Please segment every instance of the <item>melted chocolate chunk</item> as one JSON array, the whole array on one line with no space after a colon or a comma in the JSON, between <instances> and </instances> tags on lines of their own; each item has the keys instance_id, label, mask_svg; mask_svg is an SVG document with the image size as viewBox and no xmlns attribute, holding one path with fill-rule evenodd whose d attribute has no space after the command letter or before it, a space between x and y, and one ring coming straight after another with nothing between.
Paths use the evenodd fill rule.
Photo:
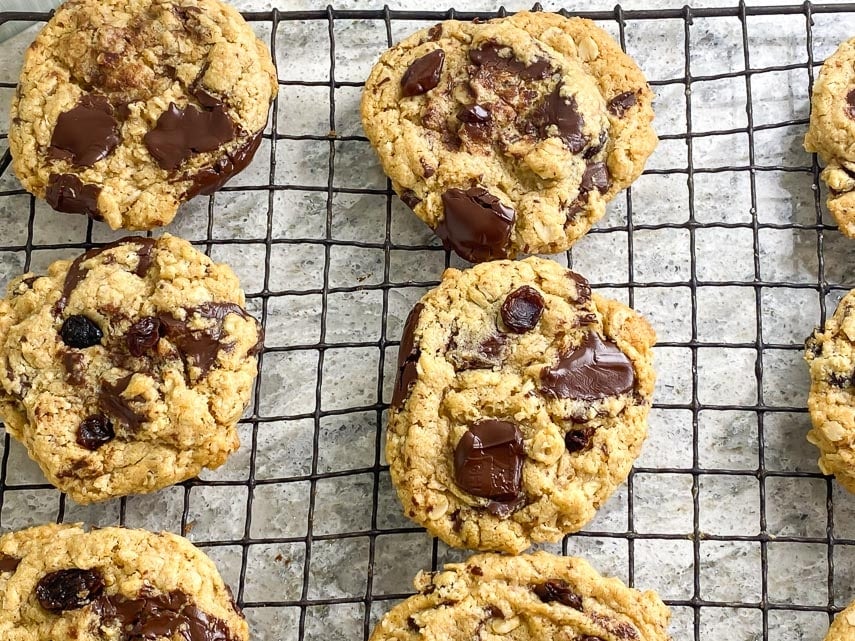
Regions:
<instances>
[{"instance_id":1,"label":"melted chocolate chunk","mask_svg":"<svg viewBox=\"0 0 855 641\"><path fill-rule=\"evenodd\" d=\"M102 188L96 185L83 183L78 177L72 174L58 174L52 173L49 177L45 197L46 202L55 210L60 212L86 215L96 220L104 220L98 208L98 199Z\"/></svg>"},{"instance_id":2,"label":"melted chocolate chunk","mask_svg":"<svg viewBox=\"0 0 855 641\"><path fill-rule=\"evenodd\" d=\"M504 323L511 331L519 334L527 332L534 328L540 320L545 304L543 297L537 290L529 286L522 286L509 294L501 306L501 316Z\"/></svg>"},{"instance_id":3,"label":"melted chocolate chunk","mask_svg":"<svg viewBox=\"0 0 855 641\"><path fill-rule=\"evenodd\" d=\"M580 188L580 193L585 194L595 189L601 193L607 192L611 185L609 173L605 163L601 162L595 162L587 165L582 177Z\"/></svg>"},{"instance_id":4,"label":"melted chocolate chunk","mask_svg":"<svg viewBox=\"0 0 855 641\"><path fill-rule=\"evenodd\" d=\"M421 199L417 197L416 193L411 190L406 190L400 195L400 199L412 210L421 202Z\"/></svg>"},{"instance_id":5,"label":"melted chocolate chunk","mask_svg":"<svg viewBox=\"0 0 855 641\"><path fill-rule=\"evenodd\" d=\"M231 152L227 152L211 167L207 167L184 179L191 181L191 187L185 192L184 197L189 200L199 194L209 195L220 189L234 176L244 170L252 160L260 145L263 132L259 132Z\"/></svg>"},{"instance_id":6,"label":"melted chocolate chunk","mask_svg":"<svg viewBox=\"0 0 855 641\"><path fill-rule=\"evenodd\" d=\"M594 433L594 428L589 426L581 429L569 431L564 437L566 449L570 453L575 453L587 449L590 445L591 439Z\"/></svg>"},{"instance_id":7,"label":"melted chocolate chunk","mask_svg":"<svg viewBox=\"0 0 855 641\"><path fill-rule=\"evenodd\" d=\"M130 401L122 396L134 374L129 374L112 383L101 381L101 392L98 399L99 408L107 415L112 417L132 431L138 430L148 419L145 415L140 414L129 405Z\"/></svg>"},{"instance_id":8,"label":"melted chocolate chunk","mask_svg":"<svg viewBox=\"0 0 855 641\"><path fill-rule=\"evenodd\" d=\"M4 554L0 553L0 573L12 573L16 571L18 566L20 563L20 559Z\"/></svg>"},{"instance_id":9,"label":"melted chocolate chunk","mask_svg":"<svg viewBox=\"0 0 855 641\"><path fill-rule=\"evenodd\" d=\"M503 354L507 339L504 334L492 334L478 344L476 351L461 350L462 353L456 365L456 371L464 371L474 369L479 369L492 368L501 365ZM451 349L457 349L457 345L452 345Z\"/></svg>"},{"instance_id":10,"label":"melted chocolate chunk","mask_svg":"<svg viewBox=\"0 0 855 641\"><path fill-rule=\"evenodd\" d=\"M104 589L104 581L98 570L68 569L49 573L42 577L38 582L35 589L36 598L44 609L50 612L57 613L82 608L98 598Z\"/></svg>"},{"instance_id":11,"label":"melted chocolate chunk","mask_svg":"<svg viewBox=\"0 0 855 641\"><path fill-rule=\"evenodd\" d=\"M488 511L495 516L505 519L525 504L525 496L522 494L512 501L504 502L490 501L486 506Z\"/></svg>"},{"instance_id":12,"label":"melted chocolate chunk","mask_svg":"<svg viewBox=\"0 0 855 641\"><path fill-rule=\"evenodd\" d=\"M609 100L607 107L608 111L618 117L622 117L631 108L637 104L637 96L635 91L627 91L616 96Z\"/></svg>"},{"instance_id":13,"label":"melted chocolate chunk","mask_svg":"<svg viewBox=\"0 0 855 641\"><path fill-rule=\"evenodd\" d=\"M472 262L479 262L506 257L515 216L515 211L501 203L499 199L481 187L473 187L467 190L451 188L442 194L444 217L437 227L436 232L447 249L452 249L463 258Z\"/></svg>"},{"instance_id":14,"label":"melted chocolate chunk","mask_svg":"<svg viewBox=\"0 0 855 641\"><path fill-rule=\"evenodd\" d=\"M568 269L566 276L575 282L577 294L574 302L580 305L587 303L591 298L591 289L587 280L579 274Z\"/></svg>"},{"instance_id":15,"label":"melted chocolate chunk","mask_svg":"<svg viewBox=\"0 0 855 641\"><path fill-rule=\"evenodd\" d=\"M65 345L73 348L84 349L99 344L103 338L103 334L99 327L87 317L80 315L74 315L65 319L62 325L59 333Z\"/></svg>"},{"instance_id":16,"label":"melted chocolate chunk","mask_svg":"<svg viewBox=\"0 0 855 641\"><path fill-rule=\"evenodd\" d=\"M155 127L143 136L144 144L161 168L172 171L178 168L182 162L195 153L216 151L221 145L233 139L236 132L234 123L221 105L211 110L201 111L191 104L181 108L171 102L169 106L159 117Z\"/></svg>"},{"instance_id":17,"label":"melted chocolate chunk","mask_svg":"<svg viewBox=\"0 0 855 641\"><path fill-rule=\"evenodd\" d=\"M516 503L521 498L521 473L525 454L522 435L517 426L509 422L497 420L483 420L470 427L460 440L455 448L454 461L455 482L465 491L475 496L491 499L498 504Z\"/></svg>"},{"instance_id":18,"label":"melted chocolate chunk","mask_svg":"<svg viewBox=\"0 0 855 641\"><path fill-rule=\"evenodd\" d=\"M436 41L440 39L443 31L443 27L442 23L438 23L430 28L428 32L428 37L430 41Z\"/></svg>"},{"instance_id":19,"label":"melted chocolate chunk","mask_svg":"<svg viewBox=\"0 0 855 641\"><path fill-rule=\"evenodd\" d=\"M192 88L191 93L201 106L208 109L213 109L224 105L224 101L206 90L197 79Z\"/></svg>"},{"instance_id":20,"label":"melted chocolate chunk","mask_svg":"<svg viewBox=\"0 0 855 641\"><path fill-rule=\"evenodd\" d=\"M83 356L80 352L72 351L68 351L63 354L62 359L63 365L67 375L67 379L70 384L77 386L83 385L85 381L83 366Z\"/></svg>"},{"instance_id":21,"label":"melted chocolate chunk","mask_svg":"<svg viewBox=\"0 0 855 641\"><path fill-rule=\"evenodd\" d=\"M574 96L563 97L560 93L564 83L558 83L555 88L532 113L531 120L543 138L556 135L562 139L572 153L580 153L588 143L589 139L584 133L584 118L578 110L577 102Z\"/></svg>"},{"instance_id":22,"label":"melted chocolate chunk","mask_svg":"<svg viewBox=\"0 0 855 641\"><path fill-rule=\"evenodd\" d=\"M84 419L78 428L76 441L80 446L92 451L94 451L115 438L115 434L113 426L109 418L102 414L97 414Z\"/></svg>"},{"instance_id":23,"label":"melted chocolate chunk","mask_svg":"<svg viewBox=\"0 0 855 641\"><path fill-rule=\"evenodd\" d=\"M160 321L154 317L144 317L132 325L128 330L126 337L126 345L131 355L138 357L142 357L158 344L160 337Z\"/></svg>"},{"instance_id":24,"label":"melted chocolate chunk","mask_svg":"<svg viewBox=\"0 0 855 641\"><path fill-rule=\"evenodd\" d=\"M417 376L417 363L421 353L415 343L414 332L424 305L418 302L410 312L406 320L402 335L398 353L397 372L391 403L391 408L398 408L403 405Z\"/></svg>"},{"instance_id":25,"label":"melted chocolate chunk","mask_svg":"<svg viewBox=\"0 0 855 641\"><path fill-rule=\"evenodd\" d=\"M59 116L52 136L48 154L49 158L68 160L76 166L90 166L108 156L120 142L119 125L113 114L113 108L104 96L87 95L82 97L75 107Z\"/></svg>"},{"instance_id":26,"label":"melted chocolate chunk","mask_svg":"<svg viewBox=\"0 0 855 641\"><path fill-rule=\"evenodd\" d=\"M127 244L134 244L138 246L138 264L134 272L137 276L142 277L146 274L153 260L153 250L157 239L142 237L125 237L101 247L91 249L75 259L70 266L65 278L63 285L62 295L55 305L54 314L61 314L67 303L68 298L77 286L86 276L89 270L81 266L83 263L108 250Z\"/></svg>"},{"instance_id":27,"label":"melted chocolate chunk","mask_svg":"<svg viewBox=\"0 0 855 641\"><path fill-rule=\"evenodd\" d=\"M408 67L401 80L401 91L403 97L410 97L424 94L438 85L441 75L445 58L445 54L440 48L417 59Z\"/></svg>"},{"instance_id":28,"label":"melted chocolate chunk","mask_svg":"<svg viewBox=\"0 0 855 641\"><path fill-rule=\"evenodd\" d=\"M573 608L582 612L582 597L573 592L566 581L559 579L551 579L543 583L535 585L532 589L541 601L547 603L557 601L562 604Z\"/></svg>"},{"instance_id":29,"label":"melted chocolate chunk","mask_svg":"<svg viewBox=\"0 0 855 641\"><path fill-rule=\"evenodd\" d=\"M487 42L478 49L470 49L469 54L470 61L480 67L485 67L494 72L510 74L526 80L539 80L547 78L554 72L547 59L537 59L530 65L526 65L515 58L514 53L511 47L494 42Z\"/></svg>"},{"instance_id":30,"label":"melted chocolate chunk","mask_svg":"<svg viewBox=\"0 0 855 641\"><path fill-rule=\"evenodd\" d=\"M186 641L236 641L226 623L202 611L192 603L187 595L179 591L174 591L164 594L155 594L152 589L144 588L138 598L131 599L118 595L102 597L93 605L93 609L103 622L118 626L124 634L122 638L128 641L161 638L180 638Z\"/></svg>"},{"instance_id":31,"label":"melted chocolate chunk","mask_svg":"<svg viewBox=\"0 0 855 641\"><path fill-rule=\"evenodd\" d=\"M847 374L831 373L828 377L828 381L830 385L842 389L846 389L855 385L855 372Z\"/></svg>"},{"instance_id":32,"label":"melted chocolate chunk","mask_svg":"<svg viewBox=\"0 0 855 641\"><path fill-rule=\"evenodd\" d=\"M492 121L492 114L488 106L483 106L478 104L474 104L469 106L463 107L457 112L457 117L461 122L468 123L486 123Z\"/></svg>"},{"instance_id":33,"label":"melted chocolate chunk","mask_svg":"<svg viewBox=\"0 0 855 641\"><path fill-rule=\"evenodd\" d=\"M579 347L561 353L556 364L541 371L542 392L549 396L561 399L595 400L628 392L633 389L635 378L634 370L631 362L612 341L603 341L595 332L588 332Z\"/></svg>"},{"instance_id":34,"label":"melted chocolate chunk","mask_svg":"<svg viewBox=\"0 0 855 641\"><path fill-rule=\"evenodd\" d=\"M853 89L848 92L846 97L847 105L846 110L847 114L851 119L855 119L855 89Z\"/></svg>"}]
</instances>

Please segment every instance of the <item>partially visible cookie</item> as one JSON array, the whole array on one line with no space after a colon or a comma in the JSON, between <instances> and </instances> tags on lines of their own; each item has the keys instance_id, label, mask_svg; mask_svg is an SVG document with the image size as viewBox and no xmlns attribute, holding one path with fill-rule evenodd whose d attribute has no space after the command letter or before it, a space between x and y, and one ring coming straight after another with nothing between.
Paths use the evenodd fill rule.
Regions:
<instances>
[{"instance_id":1,"label":"partially visible cookie","mask_svg":"<svg viewBox=\"0 0 855 641\"><path fill-rule=\"evenodd\" d=\"M558 556L543 552L512 557L493 554L474 555L464 563L446 565L443 570L435 573L420 572L415 579L416 594L389 611L373 631L370 641L414 641L424 639L441 639L445 641L469 641L473 639L512 639L516 641L668 641L667 628L671 613L653 591L641 592L626 586L619 579L602 577L584 559Z\"/></svg>"},{"instance_id":2,"label":"partially visible cookie","mask_svg":"<svg viewBox=\"0 0 855 641\"><path fill-rule=\"evenodd\" d=\"M652 362L653 330L639 314L619 303L591 293L587 281L553 261L533 257L518 262L505 260L480 264L466 271L446 270L439 286L420 299L407 320L398 354L398 371L390 408L386 453L393 481L407 515L451 546L518 553L535 542L556 541L566 533L580 530L628 474L645 438L655 376Z\"/></svg>"},{"instance_id":3,"label":"partially visible cookie","mask_svg":"<svg viewBox=\"0 0 855 641\"><path fill-rule=\"evenodd\" d=\"M57 211L90 215L116 229L151 229L171 222L180 204L196 195L211 193L248 165L259 146L270 106L279 86L269 51L235 9L217 0L67 0L28 48L11 112L9 139L15 172L27 190L46 201Z\"/></svg>"},{"instance_id":4,"label":"partially visible cookie","mask_svg":"<svg viewBox=\"0 0 855 641\"><path fill-rule=\"evenodd\" d=\"M588 20L546 13L525 12L483 23L447 21L414 34L383 54L367 80L362 101L362 122L367 135L400 198L437 233L447 248L474 262L515 256L520 253L552 253L566 250L604 215L606 203L639 176L657 141L653 126L652 93L642 72L609 35Z\"/></svg>"},{"instance_id":5,"label":"partially visible cookie","mask_svg":"<svg viewBox=\"0 0 855 641\"><path fill-rule=\"evenodd\" d=\"M0 539L0 637L6 641L135 641L249 641L248 626L212 561L186 539L167 532L157 533L113 527L85 531L76 525L45 525L3 535Z\"/></svg>"},{"instance_id":6,"label":"partially visible cookie","mask_svg":"<svg viewBox=\"0 0 855 641\"><path fill-rule=\"evenodd\" d=\"M257 370L256 357L263 337L259 323L244 309L244 295L230 267L215 263L185 241L166 234L160 238L130 237L86 252L73 261L61 260L50 265L47 275L26 274L10 283L6 299L0 301L0 414L9 433L23 443L50 481L80 503L155 490L196 475L205 467L216 468L239 446L236 424L248 402Z\"/></svg>"},{"instance_id":7,"label":"partially visible cookie","mask_svg":"<svg viewBox=\"0 0 855 641\"><path fill-rule=\"evenodd\" d=\"M836 615L823 641L851 641L855 636L855 601L845 609Z\"/></svg>"},{"instance_id":8,"label":"partially visible cookie","mask_svg":"<svg viewBox=\"0 0 855 641\"><path fill-rule=\"evenodd\" d=\"M813 426L806 438L820 449L819 467L824 474L833 474L844 487L851 492L855 492L855 289L845 295L831 318L827 320L824 326L816 329L806 342L805 358L810 368L811 385L808 401L808 407Z\"/></svg>"},{"instance_id":9,"label":"partially visible cookie","mask_svg":"<svg viewBox=\"0 0 855 641\"><path fill-rule=\"evenodd\" d=\"M855 38L841 44L837 51L826 60L814 85L811 102L810 124L804 143L806 151L817 153L826 165L821 175L830 192L827 201L828 209L838 223L840 231L847 236L855 238Z\"/></svg>"}]
</instances>

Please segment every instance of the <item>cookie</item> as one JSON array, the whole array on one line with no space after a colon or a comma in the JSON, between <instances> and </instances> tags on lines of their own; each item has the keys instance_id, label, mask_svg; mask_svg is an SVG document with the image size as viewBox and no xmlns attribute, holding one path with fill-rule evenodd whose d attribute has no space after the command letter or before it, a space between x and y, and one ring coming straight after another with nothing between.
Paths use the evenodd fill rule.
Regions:
<instances>
[{"instance_id":1,"label":"cookie","mask_svg":"<svg viewBox=\"0 0 855 641\"><path fill-rule=\"evenodd\" d=\"M78 525L45 525L3 535L0 539L0 637L7 641L135 641L249 641L248 626L212 561L184 538L167 532L157 533L114 527L85 531Z\"/></svg>"},{"instance_id":2,"label":"cookie","mask_svg":"<svg viewBox=\"0 0 855 641\"><path fill-rule=\"evenodd\" d=\"M642 317L624 305L592 293L585 279L555 262L533 257L518 262L505 260L480 264L465 271L447 269L439 286L424 296L408 317L399 348L397 376L391 400L385 455L405 514L451 546L518 553L536 542L553 541L582 528L617 486L625 480L645 438L655 376L652 364L653 331Z\"/></svg>"},{"instance_id":3,"label":"cookie","mask_svg":"<svg viewBox=\"0 0 855 641\"><path fill-rule=\"evenodd\" d=\"M369 641L414 641L418 639L442 639L446 641L462 641L505 638L517 641L535 641L551 639L565 641L668 641L667 627L671 612L653 591L641 592L626 586L619 579L602 577L583 559L558 556L541 551L534 554L511 557L494 554L480 554L471 557L464 563L446 565L441 572L420 572L415 579L416 594L392 609L375 628Z\"/></svg>"},{"instance_id":4,"label":"cookie","mask_svg":"<svg viewBox=\"0 0 855 641\"><path fill-rule=\"evenodd\" d=\"M803 145L807 151L817 153L826 165L820 176L829 189L827 207L839 226L840 231L848 237L855 238L855 38L841 44L837 51L824 62L813 88L809 128Z\"/></svg>"},{"instance_id":5,"label":"cookie","mask_svg":"<svg viewBox=\"0 0 855 641\"><path fill-rule=\"evenodd\" d=\"M809 366L811 382L808 404L812 427L807 436L808 441L820 449L819 468L825 474L833 474L842 485L851 492L855 492L855 289L844 296L833 315L822 328L817 328L806 341L805 358Z\"/></svg>"},{"instance_id":6,"label":"cookie","mask_svg":"<svg viewBox=\"0 0 855 641\"><path fill-rule=\"evenodd\" d=\"M658 141L653 128L653 95L642 72L609 35L588 20L547 13L522 12L509 17L483 22L447 21L414 34L383 54L367 80L361 106L363 127L399 197L438 234L446 248L473 262L512 257L520 253L552 253L566 250L604 215L606 204L638 177Z\"/></svg>"},{"instance_id":7,"label":"cookie","mask_svg":"<svg viewBox=\"0 0 855 641\"><path fill-rule=\"evenodd\" d=\"M855 637L855 602L854 602L841 612L837 614L832 623L827 634L823 641L849 641Z\"/></svg>"},{"instance_id":8,"label":"cookie","mask_svg":"<svg viewBox=\"0 0 855 641\"><path fill-rule=\"evenodd\" d=\"M25 188L60 212L85 214L114 228L145 230L170 223L180 204L196 195L212 193L249 164L258 148L279 83L269 52L236 10L218 0L67 0L28 48L11 112L9 143L15 171Z\"/></svg>"},{"instance_id":9,"label":"cookie","mask_svg":"<svg viewBox=\"0 0 855 641\"><path fill-rule=\"evenodd\" d=\"M155 490L195 476L205 467L216 468L240 445L235 427L250 398L262 336L259 323L244 310L244 295L231 268L215 263L185 241L165 234L161 239L130 237L88 251L74 260L55 261L44 276L28 274L13 280L0 304L0 414L10 435L21 441L52 483L80 503Z\"/></svg>"}]
</instances>

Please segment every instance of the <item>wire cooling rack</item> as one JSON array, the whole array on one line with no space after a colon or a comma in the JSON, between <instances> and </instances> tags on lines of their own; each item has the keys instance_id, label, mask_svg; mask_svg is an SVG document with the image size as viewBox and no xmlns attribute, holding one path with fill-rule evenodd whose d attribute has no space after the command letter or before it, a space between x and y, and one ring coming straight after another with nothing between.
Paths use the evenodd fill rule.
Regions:
<instances>
[{"instance_id":1,"label":"wire cooling rack","mask_svg":"<svg viewBox=\"0 0 855 641\"><path fill-rule=\"evenodd\" d=\"M660 375L648 443L629 480L585 531L550 549L587 556L601 569L637 586L657 589L674 611L674 639L821 639L831 617L852 599L855 580L855 501L816 469L814 450L805 443L807 378L801 360L802 340L852 284L852 249L825 217L816 161L801 150L813 80L823 59L855 29L855 4L794 6L622 10L583 13L611 32L645 70L657 95L657 124L662 142L641 179L612 204L606 219L562 259L590 277L594 286L637 307L650 317L660 336L657 357ZM415 29L446 18L488 18L505 13L362 11L329 9L318 11L248 13L245 17L269 44L278 65L281 89L258 157L247 171L214 197L192 201L169 229L235 266L248 292L248 306L264 320L268 336L252 405L241 425L243 447L222 469L158 493L81 509L49 487L18 445L5 438L0 479L0 528L6 530L54 520L168 529L186 534L214 557L238 597L259 640L366 639L379 616L408 593L415 571L466 556L428 538L401 516L381 450L397 342L409 306L438 279L443 267L458 264L394 197L358 125L358 98L369 68L382 50ZM2 280L117 237L87 219L54 214L19 188L6 150L0 162L0 275ZM29 32L5 44L0 56L0 105L8 106ZM1 13L0 23L47 20L47 13Z\"/></svg>"}]
</instances>

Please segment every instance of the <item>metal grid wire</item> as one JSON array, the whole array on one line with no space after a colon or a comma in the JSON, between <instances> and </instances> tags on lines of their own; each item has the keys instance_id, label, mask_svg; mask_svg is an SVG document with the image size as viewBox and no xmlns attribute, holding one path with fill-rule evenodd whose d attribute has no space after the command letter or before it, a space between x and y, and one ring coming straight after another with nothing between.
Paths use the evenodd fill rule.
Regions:
<instances>
[{"instance_id":1,"label":"metal grid wire","mask_svg":"<svg viewBox=\"0 0 855 641\"><path fill-rule=\"evenodd\" d=\"M653 415L675 413L685 419L685 464L663 467L639 461L619 501L625 524L590 529L564 540L562 551L586 554L597 543L625 542L625 579L636 584L638 546L688 546L692 551L681 575L663 570L657 586L645 572L644 587L681 586L682 596L665 599L676 613L675 639L771 639L816 636L841 607L834 560L855 544L855 536L837 534L834 504L847 500L829 478L797 464L769 468L768 424L777 417L805 417L804 403L770 402L766 382L783 353L790 362L800 358L801 342L766 340L770 304L764 295L772 289L798 301L811 296L819 313L810 324L825 320L827 301L849 288L826 278L826 244L838 233L824 219L820 189L808 193L809 222L762 222L758 213L758 181L771 174L798 174L818 186L818 163L797 166L757 161L755 137L806 125L806 117L755 123L755 82L764 74L802 72L808 96L820 61L814 57L814 17L831 13L855 27L855 4L804 5L661 10L624 10L578 13L612 29L625 49L628 35L639 24L662 21L681 25L683 67L675 76L650 79L655 91L684 90L685 127L661 136L663 145L684 145L685 164L648 168L645 177L668 176L685 185L687 219L676 222L636 222L631 188L612 205L610 214L584 243L598 236L625 239L626 272L594 280L594 287L624 294L629 305L675 290L688 291L687 337L659 342L658 353L682 349L690 398L680 402L656 402ZM340 117L336 102L342 90L357 95L362 82L337 79L337 25L345 21L371 21L385 29L385 47L392 44L396 22L414 28L449 18L489 18L506 13L335 10L247 13L246 19L266 33L281 73L284 60L276 42L285 24L328 37L328 70L328 80L280 80L280 87L328 93L328 132L283 133L284 93L277 101L265 139L269 141L269 174L257 184L233 184L223 193L256 194L264 233L225 239L214 222L218 196L210 197L197 220L206 229L193 240L210 254L254 248L264 267L258 290L247 298L268 329L268 346L260 357L252 410L242 422L246 473L241 477L194 479L177 488L180 532L192 533L200 514L190 497L223 496L242 515L236 523L216 514L200 544L218 560L231 554L233 588L261 639L367 638L377 617L408 592L374 590L381 574L400 574L403 587L423 564L389 568L384 561L389 540L416 541L422 530L384 515L396 509L381 451L391 369L400 329L389 331L390 293L403 291L411 302L440 276L424 268L425 278L401 280L394 267L406 256L441 255L446 266L457 263L434 242L399 242L392 231L398 205L388 183L384 188L341 186L336 175L343 144L369 147L363 135L336 132ZM6 435L0 475L0 527L27 525L47 510L59 521L88 517L43 483L12 480L18 464ZM756 533L709 533L701 498L705 481L714 477L760 484ZM39 243L38 225L62 220L36 216L40 205L11 180L9 151L0 160L0 200L29 204L24 243L3 243L0 252L29 270L36 252L49 251L68 257L105 239L99 226L86 222L84 243ZM759 547L758 593L750 598L712 598L703 585L709 566L706 544ZM698 326L701 293L724 287L750 297L754 315L753 340L708 340ZM751 19L761 17L800 18L807 40L804 61L768 66L752 66ZM704 350L733 350L748 354L756 394L747 402L704 402ZM689 478L691 530L674 532L637 527L640 478L657 479L667 493ZM753 418L754 460L748 465L705 465L704 421L711 415ZM745 127L697 130L693 125L693 89L719 80L744 84ZM744 58L738 70L698 76L691 67L696 47L721 45L695 41L692 30L698 19L738 20L735 38ZM769 277L761 264L765 232L815 237L816 281ZM818 529L779 531L767 522L767 505L779 492L808 483L821 484L826 517ZM750 233L750 266L743 279L721 280L698 273L700 233ZM825 595L818 599L781 598L770 592L770 545L798 564L802 549L820 550L820 583L808 590ZM688 240L688 274L669 280L637 279L639 247L654 233L677 233ZM742 197L750 203L750 221L710 221L698 215L697 181L714 174L739 175ZM342 340L329 335L334 297L364 294L381 306L378 338ZM320 494L329 499L329 481L360 479L370 499L351 508L365 511L362 528L317 528ZM322 460L330 428L367 419L371 460L354 469L341 469ZM375 230L377 240L338 238L334 229L341 197L373 197L384 212L385 228ZM360 561L356 587L331 593L318 586L313 559L346 541L353 541ZM356 350L371 388L369 402L346 401L329 410L323 402L336 382L324 369L338 367L341 350ZM278 346L270 326L271 309L298 307L308 298L321 301L313 321L316 340ZM283 178L276 150L284 144L327 146L320 185L300 184ZM284 426L305 424L311 437L303 467L286 474L260 474L262 445L278 430L285 430L272 447L282 458L301 456ZM283 285L272 267L272 258L308 247L318 251L319 283ZM331 267L338 251L383 253L379 282L331 280ZM322 235L282 234L279 217L308 215L299 209L285 211L281 195L321 199ZM748 136L748 163L700 166L695 148L714 137ZM309 377L315 398L295 405L264 405L273 385L299 388L295 381ZM0 23L47 20L47 13L1 13ZM288 512L288 487L306 493L305 512ZM115 514L102 519L129 525L129 499L120 500ZM434 568L451 554L435 541L429 544L429 562ZM258 570L280 578L279 589L257 589ZM260 501L279 524L259 523ZM286 364L287 378L267 376L274 364ZM334 634L342 618L350 620L349 632ZM270 504L269 492L283 488L284 494ZM10 95L15 82L2 82L0 89ZM616 206L625 219L614 225ZM710 611L719 626L707 626Z\"/></svg>"}]
</instances>

